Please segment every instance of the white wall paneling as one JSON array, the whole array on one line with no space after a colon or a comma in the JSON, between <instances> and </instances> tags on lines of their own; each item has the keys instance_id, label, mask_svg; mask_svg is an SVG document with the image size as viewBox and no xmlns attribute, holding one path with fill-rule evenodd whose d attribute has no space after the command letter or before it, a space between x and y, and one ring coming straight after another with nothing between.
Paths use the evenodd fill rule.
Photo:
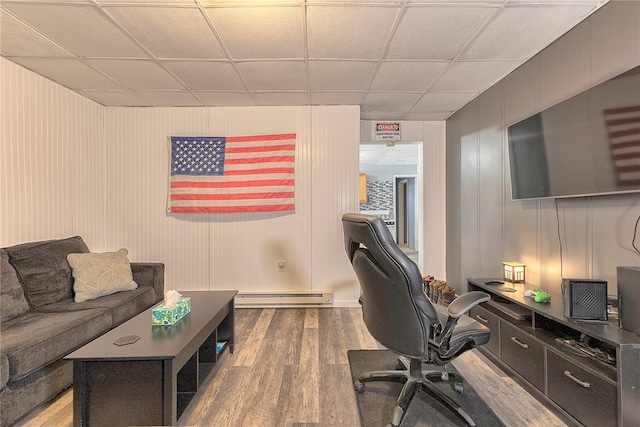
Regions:
<instances>
[{"instance_id":1,"label":"white wall paneling","mask_svg":"<svg viewBox=\"0 0 640 427\"><path fill-rule=\"evenodd\" d=\"M560 246L562 246L562 273L564 277L594 278L608 280L611 294L616 292L616 265L640 265L640 256L633 250L631 240L636 220L640 214L640 194L558 199L557 221L555 200L511 201L506 138L508 126L640 64L640 2L613 1L607 4L554 43L447 120L447 203L450 211L447 236L449 253L447 276L456 278L499 276L502 260L521 261L527 263L527 280L534 285L558 289L561 282ZM460 211L460 223L455 221L456 211ZM459 182L455 173L456 168L460 170ZM450 257L458 255L459 261Z\"/></svg>"},{"instance_id":2,"label":"white wall paneling","mask_svg":"<svg viewBox=\"0 0 640 427\"><path fill-rule=\"evenodd\" d=\"M355 305L359 293L355 277L344 252L340 218L343 212L356 210L358 206L358 172L359 110L357 106L327 107L181 108L105 108L2 58L2 128L0 244L5 246L33 240L81 235L94 252L128 248L130 260L163 262L166 267L166 288L192 290L225 289L272 292L305 291L333 291L336 304ZM234 214L170 214L166 212L169 152L167 137L179 135L249 135L292 132L297 134L296 159L296 208L294 212ZM285 260L285 272L278 272L278 260Z\"/></svg>"},{"instance_id":3,"label":"white wall paneling","mask_svg":"<svg viewBox=\"0 0 640 427\"><path fill-rule=\"evenodd\" d=\"M28 241L82 235L91 249L100 250L104 247L105 226L104 217L104 191L105 175L104 152L104 114L101 106L4 59L0 59L1 87L1 142L0 168L2 172L0 183L0 245L5 246Z\"/></svg>"},{"instance_id":4,"label":"white wall paneling","mask_svg":"<svg viewBox=\"0 0 640 427\"><path fill-rule=\"evenodd\" d=\"M359 189L358 185L359 163L359 128L354 128L348 124L359 121L360 112L358 107L313 107L312 111L310 156L312 160L311 169L311 218L312 222L310 241L301 243L301 254L310 250L313 257L312 270L313 291L332 290L337 305L359 300L359 289L345 251L341 218L345 212L357 212L359 207Z\"/></svg>"},{"instance_id":5,"label":"white wall paneling","mask_svg":"<svg viewBox=\"0 0 640 427\"><path fill-rule=\"evenodd\" d=\"M422 151L418 169L418 180L421 186L422 197L418 217L420 242L419 247L419 254L424 273L444 280L447 279L446 268L446 230L447 226L446 207L446 161L445 122L422 122ZM451 286L459 288L459 282L449 281Z\"/></svg>"},{"instance_id":6,"label":"white wall paneling","mask_svg":"<svg viewBox=\"0 0 640 427\"><path fill-rule=\"evenodd\" d=\"M12 63L1 58L2 72L2 143L0 194L0 244L6 246L32 240L81 235L94 253L128 248L131 261L154 261L166 264L166 289L238 289L242 291L286 292L291 291L333 291L336 305L356 305L359 292L356 279L344 252L340 215L358 209L358 151L360 125L358 106L214 108L197 107L157 108L103 107ZM297 135L296 160L296 207L295 212L239 214L167 214L166 209L169 155L167 137L174 135L246 135L295 131ZM413 141L423 141L421 156L426 182L420 189L424 207L419 226L426 244L422 261L429 273L445 278L444 232L446 224L444 205L445 149L444 122L407 122L402 124ZM285 260L285 272L278 272L277 261Z\"/></svg>"}]
</instances>

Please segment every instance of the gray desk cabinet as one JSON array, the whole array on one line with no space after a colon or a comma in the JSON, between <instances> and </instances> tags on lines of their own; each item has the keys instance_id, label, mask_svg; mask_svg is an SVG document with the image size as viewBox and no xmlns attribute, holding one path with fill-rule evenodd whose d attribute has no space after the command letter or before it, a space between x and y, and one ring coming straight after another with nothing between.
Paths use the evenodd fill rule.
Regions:
<instances>
[{"instance_id":1,"label":"gray desk cabinet","mask_svg":"<svg viewBox=\"0 0 640 427\"><path fill-rule=\"evenodd\" d=\"M561 293L551 291L551 303L536 303L534 299L523 295L524 289L541 289L530 285L515 284L516 292L504 292L497 286L484 283L492 279L468 279L468 290L481 290L492 294L492 300L473 309L469 314L490 328L492 335L491 341L479 350L507 372L520 378L532 393L547 401L552 408L559 409L574 425L595 426L630 427L640 426L640 336L618 328L616 321L602 322L577 322L564 316ZM582 351L570 348L561 342L565 339L586 341L616 358L608 363Z\"/></svg>"}]
</instances>

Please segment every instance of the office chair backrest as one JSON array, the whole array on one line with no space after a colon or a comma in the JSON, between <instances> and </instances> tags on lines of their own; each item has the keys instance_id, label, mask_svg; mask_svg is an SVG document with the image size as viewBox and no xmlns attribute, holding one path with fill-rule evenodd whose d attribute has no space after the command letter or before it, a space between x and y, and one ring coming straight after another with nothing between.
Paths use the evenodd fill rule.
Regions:
<instances>
[{"instance_id":1,"label":"office chair backrest","mask_svg":"<svg viewBox=\"0 0 640 427\"><path fill-rule=\"evenodd\" d=\"M428 353L428 342L432 329L439 325L437 313L431 303L423 292L422 277L418 268L397 246L384 222L379 217L351 213L342 216L346 252L357 276L361 287L361 298L364 322L372 336L383 345L403 355L415 357L426 358Z\"/></svg>"}]
</instances>

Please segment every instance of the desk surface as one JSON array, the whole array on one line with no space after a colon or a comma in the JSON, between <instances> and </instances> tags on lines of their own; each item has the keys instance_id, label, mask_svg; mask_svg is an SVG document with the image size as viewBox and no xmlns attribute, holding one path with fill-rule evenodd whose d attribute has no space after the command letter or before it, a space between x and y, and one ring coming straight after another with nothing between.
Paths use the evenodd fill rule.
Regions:
<instances>
[{"instance_id":1,"label":"desk surface","mask_svg":"<svg viewBox=\"0 0 640 427\"><path fill-rule=\"evenodd\" d=\"M598 339L616 346L623 344L640 344L640 336L622 329L618 326L617 321L597 322L576 321L564 316L563 298L561 293L528 284L517 283L513 284L509 282L499 285L487 284L486 281L499 280L494 278L469 278L468 281L473 285L510 302L526 307L534 312ZM526 290L535 290L537 289L547 291L551 296L551 301L547 303L536 303L533 297L525 297L523 293ZM502 291L500 287L507 287L516 288L515 292Z\"/></svg>"},{"instance_id":2,"label":"desk surface","mask_svg":"<svg viewBox=\"0 0 640 427\"><path fill-rule=\"evenodd\" d=\"M64 359L77 361L86 360L130 360L143 359L150 360L173 359L204 330L208 329L207 325L228 312L227 308L233 300L238 291L189 291L181 292L183 296L191 296L191 312L173 326L152 326L152 308L148 309L68 355ZM112 343L119 338L128 335L137 335L141 337L138 341L132 344L121 346ZM213 325L211 329L217 326Z\"/></svg>"}]
</instances>

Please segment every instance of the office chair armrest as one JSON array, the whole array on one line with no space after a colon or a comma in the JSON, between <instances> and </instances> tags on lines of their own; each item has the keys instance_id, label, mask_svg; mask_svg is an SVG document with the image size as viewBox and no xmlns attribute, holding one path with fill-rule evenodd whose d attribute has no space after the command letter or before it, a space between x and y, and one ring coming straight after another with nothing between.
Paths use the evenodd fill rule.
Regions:
<instances>
[{"instance_id":1,"label":"office chair armrest","mask_svg":"<svg viewBox=\"0 0 640 427\"><path fill-rule=\"evenodd\" d=\"M475 306L479 304L490 300L490 295L484 292L478 291L471 291L473 292L468 292L456 298L452 301L448 307L448 314L450 318L458 318Z\"/></svg>"},{"instance_id":2,"label":"office chair armrest","mask_svg":"<svg viewBox=\"0 0 640 427\"><path fill-rule=\"evenodd\" d=\"M448 317L447 322L441 330L437 332L435 337L431 342L441 349L441 351L448 350L449 346L449 340L452 332L459 318L475 306L479 304L490 300L490 295L484 292L478 291L472 291L455 298L448 307Z\"/></svg>"}]
</instances>

